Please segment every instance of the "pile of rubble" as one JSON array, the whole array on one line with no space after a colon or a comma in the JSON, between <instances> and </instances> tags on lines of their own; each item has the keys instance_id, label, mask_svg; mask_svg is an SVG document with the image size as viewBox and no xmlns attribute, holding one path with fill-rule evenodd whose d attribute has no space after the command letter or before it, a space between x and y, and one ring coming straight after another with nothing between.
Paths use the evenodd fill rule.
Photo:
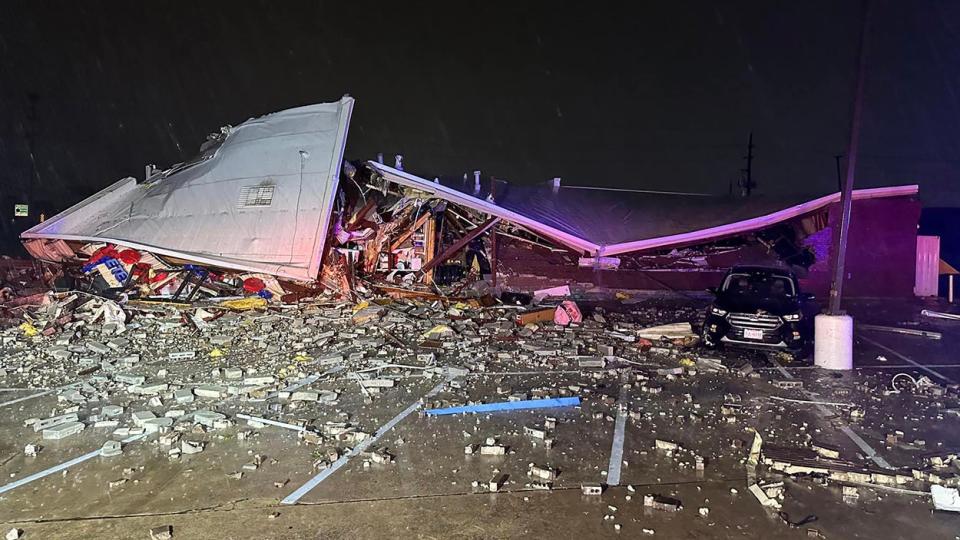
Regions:
<instances>
[{"instance_id":1,"label":"pile of rubble","mask_svg":"<svg viewBox=\"0 0 960 540\"><path fill-rule=\"evenodd\" d=\"M867 375L852 384L825 376L794 378L752 362L750 357L718 354L701 350L694 332L700 306L671 307L659 302L607 304L546 294L531 295L534 306L515 306L487 296L461 300L374 297L350 303L331 293L294 303L260 302L262 295L224 300L213 296L182 304L102 297L87 292L69 291L27 296L3 305L7 318L20 317L1 331L0 379L8 387L37 389L37 393L17 400L55 394L58 404L48 415L21 419L36 435L22 442L25 454L35 457L46 445L91 430L102 435L101 457L119 456L127 443L147 439L174 461L204 451L212 437L241 440L261 436L266 427L296 431L299 443L313 446L312 461L301 466L320 471L358 452L367 466L395 463L397 451L378 441L380 421L344 404L368 405L382 399L419 400L421 414L490 413L507 409L578 406L585 422L628 423L650 441L647 448L632 448L622 461L653 459L662 467L701 476L714 470L747 467L749 491L765 509L780 511L793 481L840 485L847 502L861 497L865 488L915 493L960 487L960 460L955 452L930 451L914 465L880 467L876 454L854 454L820 440L831 425L885 432L888 447L902 446L905 436L896 418L883 416L877 402L912 399L914 420L939 417L960 410L958 390L930 382L891 386L887 374ZM513 441L521 439L548 452L564 435L556 417L547 416L512 433L464 432L464 455L511 456ZM528 462L522 487L496 469L493 479L471 480L473 490L496 492L508 489L550 490L563 483L564 472L550 462ZM642 497L645 508L678 513L684 507L673 493L651 492ZM277 460L255 453L229 477L237 479ZM410 392L411 382L427 381L436 388L425 395ZM516 388L504 374L529 374L532 383ZM474 392L472 382L482 379L495 386L494 394ZM582 482L584 494L602 494L605 483ZM710 506L699 500L693 506L706 519ZM132 470L111 483L120 486L135 476ZM814 381L821 394L806 389Z\"/></svg>"}]
</instances>

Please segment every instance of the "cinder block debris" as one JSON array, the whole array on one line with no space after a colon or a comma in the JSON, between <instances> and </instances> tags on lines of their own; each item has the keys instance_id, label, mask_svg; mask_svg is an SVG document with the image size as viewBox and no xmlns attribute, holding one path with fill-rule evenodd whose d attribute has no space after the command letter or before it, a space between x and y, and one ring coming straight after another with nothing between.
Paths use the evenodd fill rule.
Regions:
<instances>
[{"instance_id":1,"label":"cinder block debris","mask_svg":"<svg viewBox=\"0 0 960 540\"><path fill-rule=\"evenodd\" d=\"M682 506L680 501L676 499L652 494L648 494L643 497L643 502L644 506L658 510L670 512L676 512L682 509Z\"/></svg>"},{"instance_id":2,"label":"cinder block debris","mask_svg":"<svg viewBox=\"0 0 960 540\"><path fill-rule=\"evenodd\" d=\"M100 455L103 457L112 457L117 456L122 454L122 446L119 441L111 440L107 440L103 445L100 450Z\"/></svg>"},{"instance_id":3,"label":"cinder block debris","mask_svg":"<svg viewBox=\"0 0 960 540\"><path fill-rule=\"evenodd\" d=\"M150 529L150 540L171 540L173 537L173 527L169 525L165 525Z\"/></svg>"},{"instance_id":4,"label":"cinder block debris","mask_svg":"<svg viewBox=\"0 0 960 540\"><path fill-rule=\"evenodd\" d=\"M81 432L86 427L82 422L67 422L42 430L42 438L46 440L59 440Z\"/></svg>"},{"instance_id":5,"label":"cinder block debris","mask_svg":"<svg viewBox=\"0 0 960 540\"><path fill-rule=\"evenodd\" d=\"M598 483L581 483L581 491L583 495L592 496L598 496L602 494L603 488L602 484Z\"/></svg>"}]
</instances>

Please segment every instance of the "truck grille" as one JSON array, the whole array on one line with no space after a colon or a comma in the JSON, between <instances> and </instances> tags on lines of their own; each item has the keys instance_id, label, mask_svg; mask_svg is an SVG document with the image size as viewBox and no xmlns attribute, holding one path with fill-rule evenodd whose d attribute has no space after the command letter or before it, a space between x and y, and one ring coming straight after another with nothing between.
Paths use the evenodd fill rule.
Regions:
<instances>
[{"instance_id":1,"label":"truck grille","mask_svg":"<svg viewBox=\"0 0 960 540\"><path fill-rule=\"evenodd\" d=\"M743 328L753 328L767 330L777 329L781 324L780 318L776 316L768 314L731 313L728 317L728 320L731 325Z\"/></svg>"}]
</instances>

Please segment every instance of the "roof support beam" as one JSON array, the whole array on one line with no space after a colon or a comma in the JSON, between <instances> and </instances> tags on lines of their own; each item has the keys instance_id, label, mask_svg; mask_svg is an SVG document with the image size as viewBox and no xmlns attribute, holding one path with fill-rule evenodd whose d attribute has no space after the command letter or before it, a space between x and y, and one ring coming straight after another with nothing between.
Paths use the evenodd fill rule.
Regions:
<instances>
[{"instance_id":1,"label":"roof support beam","mask_svg":"<svg viewBox=\"0 0 960 540\"><path fill-rule=\"evenodd\" d=\"M456 242L450 246L439 255L434 258L421 268L421 272L426 273L445 261L465 247L470 242L493 227L501 220L495 216L490 218L484 223L468 232Z\"/></svg>"}]
</instances>

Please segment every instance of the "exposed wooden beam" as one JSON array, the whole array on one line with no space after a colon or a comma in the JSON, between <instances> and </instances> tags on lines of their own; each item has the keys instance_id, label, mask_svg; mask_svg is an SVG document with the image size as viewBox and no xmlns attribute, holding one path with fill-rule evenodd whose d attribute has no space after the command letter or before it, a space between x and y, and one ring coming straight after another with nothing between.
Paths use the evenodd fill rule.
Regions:
<instances>
[{"instance_id":1,"label":"exposed wooden beam","mask_svg":"<svg viewBox=\"0 0 960 540\"><path fill-rule=\"evenodd\" d=\"M421 269L422 273L427 273L440 264L444 262L462 249L470 242L487 231L501 220L495 215L479 226L469 231L455 243L450 246L439 255L433 258L425 265Z\"/></svg>"},{"instance_id":2,"label":"exposed wooden beam","mask_svg":"<svg viewBox=\"0 0 960 540\"><path fill-rule=\"evenodd\" d=\"M391 245L391 252L399 248L401 244L409 238L415 232L424 225L431 215L431 213L428 208L414 223L414 224L406 229Z\"/></svg>"}]
</instances>

